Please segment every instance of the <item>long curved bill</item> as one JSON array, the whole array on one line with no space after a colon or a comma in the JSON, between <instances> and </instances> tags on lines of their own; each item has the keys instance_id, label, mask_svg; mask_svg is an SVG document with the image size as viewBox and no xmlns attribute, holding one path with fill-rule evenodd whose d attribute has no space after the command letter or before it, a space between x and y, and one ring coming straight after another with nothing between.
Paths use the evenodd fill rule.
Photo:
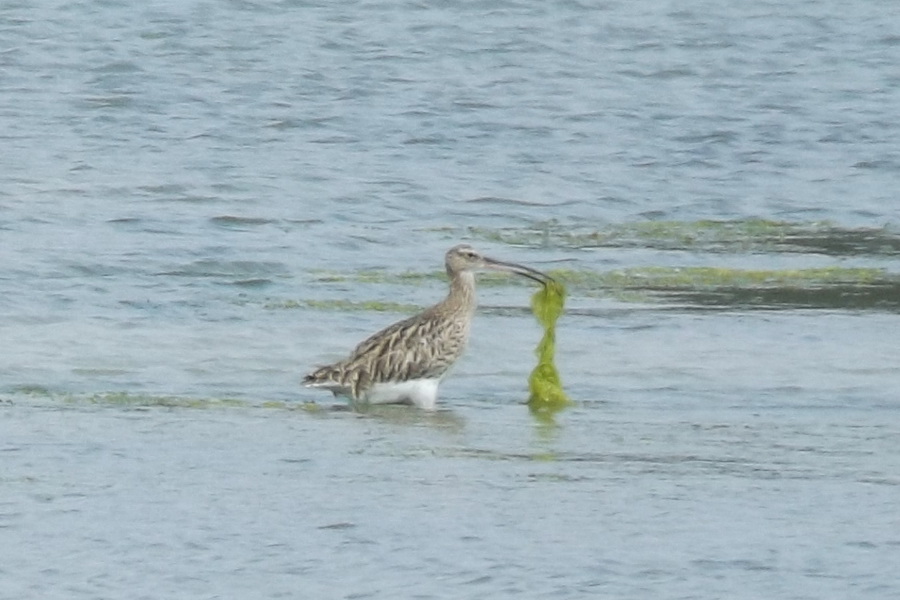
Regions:
<instances>
[{"instance_id":1,"label":"long curved bill","mask_svg":"<svg viewBox=\"0 0 900 600\"><path fill-rule=\"evenodd\" d=\"M544 285L555 281L552 277L540 271L518 264L506 262L484 257L485 266L490 269L509 272L526 277Z\"/></svg>"}]
</instances>

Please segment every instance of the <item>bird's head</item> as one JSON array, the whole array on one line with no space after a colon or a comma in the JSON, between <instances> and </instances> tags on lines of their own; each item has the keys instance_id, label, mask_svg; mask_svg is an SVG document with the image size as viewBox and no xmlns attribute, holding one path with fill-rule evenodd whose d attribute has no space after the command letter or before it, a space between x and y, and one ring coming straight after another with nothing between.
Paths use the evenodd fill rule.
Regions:
<instances>
[{"instance_id":1,"label":"bird's head","mask_svg":"<svg viewBox=\"0 0 900 600\"><path fill-rule=\"evenodd\" d=\"M512 273L526 277L543 284L553 280L549 275L522 265L501 261L484 256L468 244L460 244L450 249L446 254L445 263L448 274L451 278L458 273L492 270Z\"/></svg>"}]
</instances>

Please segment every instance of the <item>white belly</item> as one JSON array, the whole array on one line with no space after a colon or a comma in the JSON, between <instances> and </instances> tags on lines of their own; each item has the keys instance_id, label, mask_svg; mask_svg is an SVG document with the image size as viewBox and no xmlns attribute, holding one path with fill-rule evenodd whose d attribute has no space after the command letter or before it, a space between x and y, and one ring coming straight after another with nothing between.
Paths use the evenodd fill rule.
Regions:
<instances>
[{"instance_id":1,"label":"white belly","mask_svg":"<svg viewBox=\"0 0 900 600\"><path fill-rule=\"evenodd\" d=\"M371 404L386 404L407 403L426 410L435 410L438 386L440 382L439 378L432 379L422 379L399 382L377 383L367 390L362 400Z\"/></svg>"}]
</instances>

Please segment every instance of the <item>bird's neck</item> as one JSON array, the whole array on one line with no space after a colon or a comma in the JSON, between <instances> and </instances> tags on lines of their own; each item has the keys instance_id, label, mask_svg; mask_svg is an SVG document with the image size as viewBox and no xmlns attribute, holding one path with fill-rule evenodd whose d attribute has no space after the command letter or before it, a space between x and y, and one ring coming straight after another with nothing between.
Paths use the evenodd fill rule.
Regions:
<instances>
[{"instance_id":1,"label":"bird's neck","mask_svg":"<svg viewBox=\"0 0 900 600\"><path fill-rule=\"evenodd\" d=\"M475 288L475 275L471 272L465 271L451 276L449 293L444 302L446 306L452 310L471 313L475 310L477 303Z\"/></svg>"}]
</instances>

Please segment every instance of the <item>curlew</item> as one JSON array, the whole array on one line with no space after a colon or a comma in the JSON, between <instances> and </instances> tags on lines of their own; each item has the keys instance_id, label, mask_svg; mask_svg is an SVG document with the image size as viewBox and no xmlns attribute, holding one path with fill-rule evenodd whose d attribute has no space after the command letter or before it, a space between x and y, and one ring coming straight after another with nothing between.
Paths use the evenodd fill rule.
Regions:
<instances>
[{"instance_id":1,"label":"curlew","mask_svg":"<svg viewBox=\"0 0 900 600\"><path fill-rule=\"evenodd\" d=\"M449 293L442 301L416 315L396 323L372 335L359 344L346 359L317 369L305 377L304 386L325 389L350 398L354 403L371 404L410 404L426 410L434 410L439 383L464 351L467 344L471 322L476 309L475 272L487 270L504 271L523 276L543 284L552 281L552 277L531 268L485 257L466 243L450 248L445 257L445 265L449 280Z\"/></svg>"}]
</instances>

